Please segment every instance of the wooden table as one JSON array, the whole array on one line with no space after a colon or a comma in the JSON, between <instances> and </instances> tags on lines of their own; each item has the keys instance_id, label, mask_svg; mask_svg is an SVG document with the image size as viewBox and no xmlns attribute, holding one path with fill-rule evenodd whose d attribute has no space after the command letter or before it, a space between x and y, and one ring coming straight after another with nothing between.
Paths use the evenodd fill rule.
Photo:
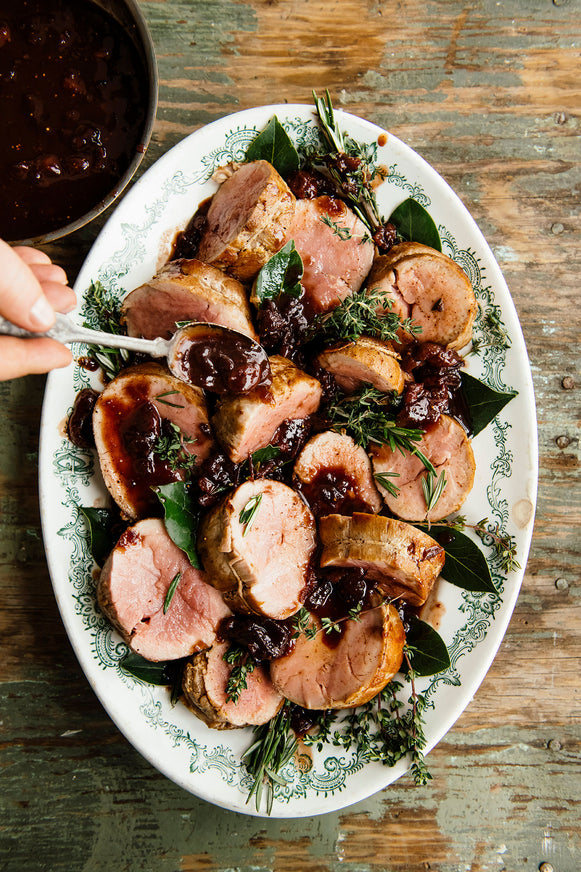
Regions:
<instances>
[{"instance_id":1,"label":"wooden table","mask_svg":"<svg viewBox=\"0 0 581 872\"><path fill-rule=\"evenodd\" d=\"M540 435L540 491L534 540L520 599L498 656L472 704L428 759L434 782L418 789L407 776L385 791L342 812L305 820L260 820L223 811L189 795L161 776L133 750L104 713L76 662L57 611L44 559L37 495L37 439L44 380L36 376L1 385L1 568L2 820L0 824L0 868L7 871L102 872L235 870L441 872L500 870L574 872L581 868L579 730L580 537L579 424L580 260L581 3L577 0L406 0L189 0L140 0L157 48L161 84L158 116L145 167L191 131L234 110L272 102L310 102L312 88L330 90L336 104L387 127L425 157L456 190L486 234L512 291L528 346L536 389ZM45 248L73 280L103 221Z\"/></svg>"}]
</instances>

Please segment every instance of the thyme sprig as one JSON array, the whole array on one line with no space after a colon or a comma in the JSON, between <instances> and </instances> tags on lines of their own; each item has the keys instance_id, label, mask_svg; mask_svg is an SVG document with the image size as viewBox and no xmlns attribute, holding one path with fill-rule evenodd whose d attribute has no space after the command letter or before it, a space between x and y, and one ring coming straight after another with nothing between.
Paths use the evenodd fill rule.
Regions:
<instances>
[{"instance_id":1,"label":"thyme sprig","mask_svg":"<svg viewBox=\"0 0 581 872\"><path fill-rule=\"evenodd\" d=\"M174 422L168 422L169 426L169 430L161 434L157 439L153 448L154 453L174 471L183 470L188 473L191 472L196 462L196 455L187 451L185 446L194 444L196 440L186 436Z\"/></svg>"},{"instance_id":2,"label":"thyme sprig","mask_svg":"<svg viewBox=\"0 0 581 872\"><path fill-rule=\"evenodd\" d=\"M285 785L286 781L281 774L282 770L293 757L297 748L297 739L290 727L290 703L286 702L277 715L267 723L254 728L256 739L243 755L241 759L253 781L247 799L247 804L254 795L256 810L260 810L263 794L265 794L267 815L271 813L274 797L275 784Z\"/></svg>"},{"instance_id":3,"label":"thyme sprig","mask_svg":"<svg viewBox=\"0 0 581 872\"><path fill-rule=\"evenodd\" d=\"M417 456L428 470L435 476L436 470L431 462L415 444L420 441L425 432L420 429L403 427L397 424L392 409L397 399L397 395L385 394L373 387L367 386L350 397L341 396L328 406L327 413L332 429L339 432L347 432L356 443L367 449L371 442L380 445L387 444L392 451L399 450L403 455L406 451Z\"/></svg>"},{"instance_id":4,"label":"thyme sprig","mask_svg":"<svg viewBox=\"0 0 581 872\"><path fill-rule=\"evenodd\" d=\"M238 702L241 691L247 689L247 677L254 671L256 664L252 659L247 648L240 646L231 646L223 656L224 661L232 667L230 673L226 686L226 699L234 703Z\"/></svg>"},{"instance_id":5,"label":"thyme sprig","mask_svg":"<svg viewBox=\"0 0 581 872\"><path fill-rule=\"evenodd\" d=\"M421 333L421 326L414 324L410 317L402 320L396 313L391 311L393 301L377 288L359 290L349 296L330 312L315 318L310 333L329 341L343 340L352 341L359 339L362 335L369 336L385 341L396 341L401 330L413 337Z\"/></svg>"},{"instance_id":6,"label":"thyme sprig","mask_svg":"<svg viewBox=\"0 0 581 872\"><path fill-rule=\"evenodd\" d=\"M515 538L511 534L502 533L497 522L491 529L488 517L482 519L475 524L469 524L464 516L458 515L455 519L438 521L438 526L446 526L461 533L466 529L472 529L485 545L492 547L500 565L500 569L506 573L520 569L521 567L517 559L517 547Z\"/></svg>"}]
</instances>

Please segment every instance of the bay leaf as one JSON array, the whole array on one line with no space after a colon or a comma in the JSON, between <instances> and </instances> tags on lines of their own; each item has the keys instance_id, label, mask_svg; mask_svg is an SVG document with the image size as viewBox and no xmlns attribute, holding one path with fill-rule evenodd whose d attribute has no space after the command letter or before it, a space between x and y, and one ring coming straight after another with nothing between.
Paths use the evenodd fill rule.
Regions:
<instances>
[{"instance_id":1,"label":"bay leaf","mask_svg":"<svg viewBox=\"0 0 581 872\"><path fill-rule=\"evenodd\" d=\"M300 161L298 153L288 134L275 115L271 119L264 130L255 138L248 148L245 156L247 161L264 160L268 161L280 174L284 178L299 169Z\"/></svg>"}]
</instances>

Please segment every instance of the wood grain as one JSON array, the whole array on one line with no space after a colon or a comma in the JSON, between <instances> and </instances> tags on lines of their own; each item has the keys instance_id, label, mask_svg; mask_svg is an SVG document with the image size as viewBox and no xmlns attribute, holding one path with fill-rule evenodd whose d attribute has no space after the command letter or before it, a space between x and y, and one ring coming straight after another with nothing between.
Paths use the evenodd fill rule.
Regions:
<instances>
[{"instance_id":1,"label":"wood grain","mask_svg":"<svg viewBox=\"0 0 581 872\"><path fill-rule=\"evenodd\" d=\"M581 868L579 646L581 633L579 528L581 523L579 370L581 238L580 91L581 10L579 0L398 0L246 0L140 0L157 48L161 84L158 118L143 169L193 129L240 108L278 102L311 102L311 89L331 91L335 104L388 128L429 160L462 198L492 246L516 302L533 370L539 422L540 486L533 545L520 598L501 649L469 708L429 757L433 782L416 789L408 778L345 811L306 820L261 821L217 809L185 793L156 772L122 738L100 706L76 662L59 617L44 561L37 496L37 443L43 379L37 376L1 385L0 449L0 659L2 798L0 869L63 872L148 869L193 872L237 870L440 872L531 872L547 862L555 872L575 872ZM74 279L104 217L76 234L45 248ZM568 374L575 386L562 387Z\"/></svg>"}]
</instances>

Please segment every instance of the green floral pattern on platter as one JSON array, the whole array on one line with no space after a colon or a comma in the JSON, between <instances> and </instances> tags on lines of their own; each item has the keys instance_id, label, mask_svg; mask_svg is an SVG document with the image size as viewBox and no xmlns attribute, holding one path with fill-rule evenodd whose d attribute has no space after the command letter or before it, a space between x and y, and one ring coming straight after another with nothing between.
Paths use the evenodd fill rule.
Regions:
<instances>
[{"instance_id":1,"label":"green floral pattern on platter","mask_svg":"<svg viewBox=\"0 0 581 872\"><path fill-rule=\"evenodd\" d=\"M63 439L52 457L53 474L61 489L61 501L71 518L57 533L70 546L69 581L76 612L90 640L92 656L102 670L114 671L119 681L140 698L139 712L150 729L164 735L184 755L184 766L194 773L215 772L227 784L238 788L242 796L247 795L252 781L228 745L214 742L213 732L207 729L208 743L202 742L185 729L172 722L169 696L162 702L165 691L143 683L123 671L121 662L128 649L98 610L95 599L94 570L84 518L79 510L82 500L79 488L89 486L95 478L95 457ZM171 200L190 196L194 187L209 180L218 167L243 160L246 149L259 131L253 127L238 127L229 132L220 146L201 157L197 171L190 174L180 169L167 178L138 221L122 223L116 249L100 266L94 278L121 299L126 291L123 280L145 257L151 239ZM289 763L283 773L287 783L275 786L275 800L282 804L313 794L327 796L346 789L350 778L364 767L365 763L358 751L337 753L330 745L311 759L305 755ZM494 344L487 324L489 315L502 322L502 315L475 250L460 248L447 227L439 226L444 251L462 267L471 279L480 308L475 325L475 334L481 343L482 380L498 390L510 390L504 379L506 349ZM436 705L440 687L461 685L460 660L483 642L502 600L489 594L473 594L463 591L459 612L463 623L456 631L449 648L451 663L449 670L430 679L424 691L432 708ZM492 526L506 534L509 517L507 501L503 495L503 484L512 474L513 456L507 445L509 424L496 418L492 425L496 451L486 492ZM420 183L405 176L393 162L384 184L400 190L429 208L430 198ZM299 117L282 122L300 148L310 150L318 145L319 135L314 123ZM505 579L490 548L491 540L484 547L497 590L502 595ZM75 391L89 385L91 377L81 366L75 366L73 376Z\"/></svg>"}]
</instances>

